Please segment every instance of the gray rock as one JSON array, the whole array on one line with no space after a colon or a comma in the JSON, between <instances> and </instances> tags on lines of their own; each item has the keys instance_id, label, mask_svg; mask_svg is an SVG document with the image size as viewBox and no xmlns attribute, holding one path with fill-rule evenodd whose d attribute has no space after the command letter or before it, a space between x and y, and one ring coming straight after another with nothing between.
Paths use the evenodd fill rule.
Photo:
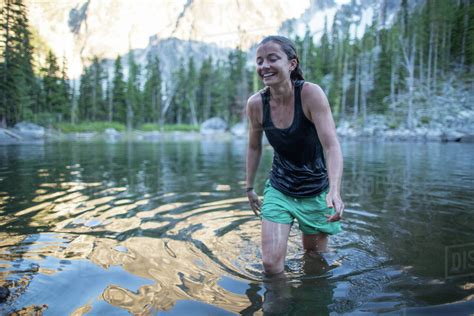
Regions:
<instances>
[{"instance_id":1,"label":"gray rock","mask_svg":"<svg viewBox=\"0 0 474 316\"><path fill-rule=\"evenodd\" d=\"M5 302L7 298L8 298L10 294L10 290L6 287L2 286L0 286L0 303Z\"/></svg>"},{"instance_id":2,"label":"gray rock","mask_svg":"<svg viewBox=\"0 0 474 316\"><path fill-rule=\"evenodd\" d=\"M122 134L113 128L107 128L106 130L105 128L104 135L105 139L109 142L114 142L118 140L122 137Z\"/></svg>"},{"instance_id":3,"label":"gray rock","mask_svg":"<svg viewBox=\"0 0 474 316\"><path fill-rule=\"evenodd\" d=\"M26 139L43 139L45 136L45 129L42 127L36 124L28 122L22 122L18 123L14 126L13 131L17 134Z\"/></svg>"},{"instance_id":4,"label":"gray rock","mask_svg":"<svg viewBox=\"0 0 474 316\"><path fill-rule=\"evenodd\" d=\"M373 126L367 126L369 127L364 127L362 131L361 136L368 137L374 136L375 127Z\"/></svg>"},{"instance_id":5,"label":"gray rock","mask_svg":"<svg viewBox=\"0 0 474 316\"><path fill-rule=\"evenodd\" d=\"M120 136L120 133L116 130L113 128L107 128L106 130L105 128L104 134L108 136L114 137L116 136Z\"/></svg>"},{"instance_id":6,"label":"gray rock","mask_svg":"<svg viewBox=\"0 0 474 316\"><path fill-rule=\"evenodd\" d=\"M234 136L239 137L245 137L247 134L247 123L245 122L241 122L236 124L231 128L231 132Z\"/></svg>"},{"instance_id":7,"label":"gray rock","mask_svg":"<svg viewBox=\"0 0 474 316\"><path fill-rule=\"evenodd\" d=\"M338 125L337 130L336 130L338 135L342 137L356 137L358 134L355 129L351 127L351 124L347 121L341 121Z\"/></svg>"},{"instance_id":8,"label":"gray rock","mask_svg":"<svg viewBox=\"0 0 474 316\"><path fill-rule=\"evenodd\" d=\"M461 137L460 141L464 143L474 143L474 134L466 134Z\"/></svg>"},{"instance_id":9,"label":"gray rock","mask_svg":"<svg viewBox=\"0 0 474 316\"><path fill-rule=\"evenodd\" d=\"M430 129L432 130L428 130L426 134L426 139L430 141L440 141L443 133L442 132L441 130L437 129Z\"/></svg>"},{"instance_id":10,"label":"gray rock","mask_svg":"<svg viewBox=\"0 0 474 316\"><path fill-rule=\"evenodd\" d=\"M441 136L441 140L445 142L460 142L464 134L458 132L453 130L445 130L442 134Z\"/></svg>"},{"instance_id":11,"label":"gray rock","mask_svg":"<svg viewBox=\"0 0 474 316\"><path fill-rule=\"evenodd\" d=\"M226 131L228 127L228 124L221 118L217 117L213 117L205 121L201 124L200 133L205 135L209 135L217 133L221 133Z\"/></svg>"},{"instance_id":12,"label":"gray rock","mask_svg":"<svg viewBox=\"0 0 474 316\"><path fill-rule=\"evenodd\" d=\"M23 139L20 136L6 129L0 128L0 144L4 145L9 144L14 144L19 142Z\"/></svg>"}]
</instances>

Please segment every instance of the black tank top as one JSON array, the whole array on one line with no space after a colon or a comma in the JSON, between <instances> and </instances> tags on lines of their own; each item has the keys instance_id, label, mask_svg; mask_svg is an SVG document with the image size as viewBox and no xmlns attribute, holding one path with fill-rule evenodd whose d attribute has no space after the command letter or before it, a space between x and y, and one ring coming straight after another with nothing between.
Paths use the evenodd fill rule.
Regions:
<instances>
[{"instance_id":1,"label":"black tank top","mask_svg":"<svg viewBox=\"0 0 474 316\"><path fill-rule=\"evenodd\" d=\"M283 193L295 197L309 197L318 195L328 188L329 184L322 147L315 126L304 114L301 99L301 92L304 82L302 79L294 83L294 116L292 124L288 128L282 129L276 128L271 120L270 107L269 103L270 99L269 89L264 90L261 94L263 105L263 129L268 140L274 149L273 163L270 173L270 182L273 187Z\"/></svg>"}]
</instances>

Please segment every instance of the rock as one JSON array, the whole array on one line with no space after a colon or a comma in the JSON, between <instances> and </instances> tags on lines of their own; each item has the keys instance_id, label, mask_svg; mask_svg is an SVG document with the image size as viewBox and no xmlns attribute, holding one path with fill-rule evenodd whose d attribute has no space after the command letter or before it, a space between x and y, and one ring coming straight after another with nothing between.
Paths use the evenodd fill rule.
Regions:
<instances>
[{"instance_id":1,"label":"rock","mask_svg":"<svg viewBox=\"0 0 474 316\"><path fill-rule=\"evenodd\" d=\"M465 135L463 134L453 130L447 130L443 132L441 136L441 140L444 142L460 142L462 137Z\"/></svg>"},{"instance_id":2,"label":"rock","mask_svg":"<svg viewBox=\"0 0 474 316\"><path fill-rule=\"evenodd\" d=\"M116 130L113 128L109 128L105 129L104 133L105 135L114 137L116 136L120 136L120 133Z\"/></svg>"},{"instance_id":3,"label":"rock","mask_svg":"<svg viewBox=\"0 0 474 316\"><path fill-rule=\"evenodd\" d=\"M205 121L201 124L200 133L206 135L225 132L227 130L228 126L226 122L221 118L217 117L213 117Z\"/></svg>"},{"instance_id":4,"label":"rock","mask_svg":"<svg viewBox=\"0 0 474 316\"><path fill-rule=\"evenodd\" d=\"M466 134L461 137L460 141L464 143L474 143L474 134Z\"/></svg>"},{"instance_id":5,"label":"rock","mask_svg":"<svg viewBox=\"0 0 474 316\"><path fill-rule=\"evenodd\" d=\"M426 134L426 139L430 141L440 141L442 136L442 134L441 130L437 129L430 129L432 130L428 130Z\"/></svg>"},{"instance_id":6,"label":"rock","mask_svg":"<svg viewBox=\"0 0 474 316\"><path fill-rule=\"evenodd\" d=\"M6 129L0 128L0 144L4 145L9 144L14 144L19 142L22 138L18 135Z\"/></svg>"},{"instance_id":7,"label":"rock","mask_svg":"<svg viewBox=\"0 0 474 316\"><path fill-rule=\"evenodd\" d=\"M231 132L234 136L239 137L245 137L247 134L247 123L245 122L241 122L236 124L231 128Z\"/></svg>"},{"instance_id":8,"label":"rock","mask_svg":"<svg viewBox=\"0 0 474 316\"><path fill-rule=\"evenodd\" d=\"M122 134L113 128L106 128L104 132L104 136L107 141L111 141L113 142L121 138Z\"/></svg>"},{"instance_id":9,"label":"rock","mask_svg":"<svg viewBox=\"0 0 474 316\"><path fill-rule=\"evenodd\" d=\"M2 286L0 286L0 303L5 302L7 298L8 298L10 294L10 290L6 287Z\"/></svg>"},{"instance_id":10,"label":"rock","mask_svg":"<svg viewBox=\"0 0 474 316\"><path fill-rule=\"evenodd\" d=\"M42 127L36 124L28 122L20 122L15 125L13 129L14 132L24 138L29 139L43 139L45 135L45 129Z\"/></svg>"},{"instance_id":11,"label":"rock","mask_svg":"<svg viewBox=\"0 0 474 316\"><path fill-rule=\"evenodd\" d=\"M361 136L365 137L369 137L374 136L374 133L375 127L371 126L367 127L364 127L362 131Z\"/></svg>"},{"instance_id":12,"label":"rock","mask_svg":"<svg viewBox=\"0 0 474 316\"><path fill-rule=\"evenodd\" d=\"M336 132L337 130L337 134L342 137L355 137L357 136L357 132L351 126L349 122L344 120L339 123Z\"/></svg>"},{"instance_id":13,"label":"rock","mask_svg":"<svg viewBox=\"0 0 474 316\"><path fill-rule=\"evenodd\" d=\"M73 137L73 139L82 140L90 140L96 136L98 134L95 132L77 132L70 135L74 136Z\"/></svg>"}]
</instances>

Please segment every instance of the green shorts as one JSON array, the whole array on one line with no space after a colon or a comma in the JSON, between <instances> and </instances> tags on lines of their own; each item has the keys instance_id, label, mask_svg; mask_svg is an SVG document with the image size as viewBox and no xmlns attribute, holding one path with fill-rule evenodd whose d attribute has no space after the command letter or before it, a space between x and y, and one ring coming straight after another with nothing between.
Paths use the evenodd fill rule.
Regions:
<instances>
[{"instance_id":1,"label":"green shorts","mask_svg":"<svg viewBox=\"0 0 474 316\"><path fill-rule=\"evenodd\" d=\"M324 192L315 197L301 198L294 198L283 193L272 187L268 179L265 185L262 210L262 218L269 221L284 224L288 224L292 225L295 218L298 221L300 230L305 234L315 234L319 233L334 234L338 233L342 231L340 222L327 222L327 215L331 215L335 213L334 209L327 207L326 199L327 191Z\"/></svg>"}]
</instances>

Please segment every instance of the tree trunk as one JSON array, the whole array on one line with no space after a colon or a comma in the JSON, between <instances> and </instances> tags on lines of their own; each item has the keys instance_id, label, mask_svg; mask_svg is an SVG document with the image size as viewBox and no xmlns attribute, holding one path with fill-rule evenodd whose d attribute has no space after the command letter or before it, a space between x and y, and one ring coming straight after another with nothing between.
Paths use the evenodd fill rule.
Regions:
<instances>
[{"instance_id":1,"label":"tree trunk","mask_svg":"<svg viewBox=\"0 0 474 316\"><path fill-rule=\"evenodd\" d=\"M347 91L350 85L350 80L348 72L348 57L347 52L344 57L343 73L342 78L342 95L341 104L340 121L345 120L346 112L346 105Z\"/></svg>"},{"instance_id":2,"label":"tree trunk","mask_svg":"<svg viewBox=\"0 0 474 316\"><path fill-rule=\"evenodd\" d=\"M360 57L356 58L355 72L354 96L354 100L353 117L353 121L356 121L358 117L359 103L359 99L360 71L359 67L360 61Z\"/></svg>"},{"instance_id":3,"label":"tree trunk","mask_svg":"<svg viewBox=\"0 0 474 316\"><path fill-rule=\"evenodd\" d=\"M436 29L436 32L434 36L434 54L433 58L434 58L433 70L432 77L433 75L432 85L434 90L436 91L437 85L437 76L438 58L438 32Z\"/></svg>"},{"instance_id":4,"label":"tree trunk","mask_svg":"<svg viewBox=\"0 0 474 316\"><path fill-rule=\"evenodd\" d=\"M431 87L432 69L433 47L433 41L434 31L433 22L431 22L430 25L430 29L429 46L427 70L427 76L426 76L428 92L431 91Z\"/></svg>"},{"instance_id":5,"label":"tree trunk","mask_svg":"<svg viewBox=\"0 0 474 316\"><path fill-rule=\"evenodd\" d=\"M401 45L402 50L404 59L404 66L408 73L407 83L408 91L408 100L407 111L406 124L408 129L413 130L413 102L414 80L414 70L416 51L416 35L413 35L413 39L411 45L411 50L410 52L409 41L407 40L403 41L401 37L399 38Z\"/></svg>"},{"instance_id":6,"label":"tree trunk","mask_svg":"<svg viewBox=\"0 0 474 316\"><path fill-rule=\"evenodd\" d=\"M465 56L466 46L466 41L469 23L469 18L468 14L469 2L471 0L465 0L464 3L464 24L462 37L461 52L461 67L464 68L465 60L466 60Z\"/></svg>"}]
</instances>

